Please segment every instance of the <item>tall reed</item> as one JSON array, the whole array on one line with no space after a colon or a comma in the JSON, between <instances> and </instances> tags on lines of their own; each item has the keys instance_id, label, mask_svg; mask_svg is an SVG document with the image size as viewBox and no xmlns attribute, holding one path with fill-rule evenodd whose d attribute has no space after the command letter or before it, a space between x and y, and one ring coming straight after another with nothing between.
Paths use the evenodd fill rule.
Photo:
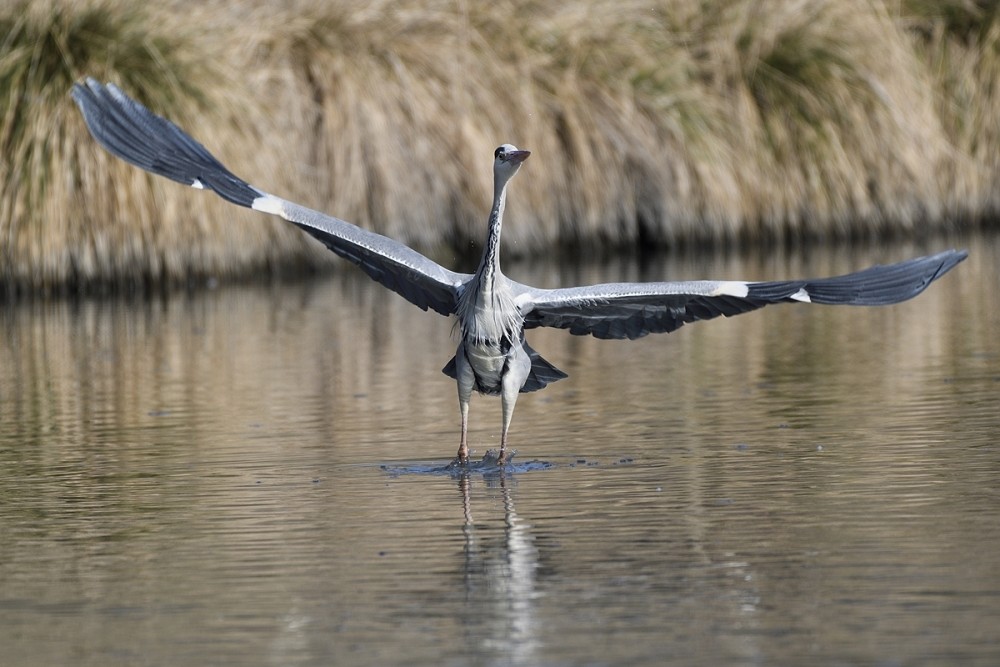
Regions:
<instances>
[{"instance_id":1,"label":"tall reed","mask_svg":"<svg viewBox=\"0 0 1000 667\"><path fill-rule=\"evenodd\" d=\"M94 143L67 94L73 82L86 75L112 80L152 108L190 126L205 125L227 155L246 156L249 145L242 132L258 113L230 94L234 74L193 16L152 13L140 4L121 0L90 0L72 3L20 1L5 3L0 11L0 94L5 112L0 119L0 285L6 291L21 289L70 289L96 282L148 283L237 270L259 265L304 245L297 236L272 223L235 225L233 210L204 198L193 198L109 156ZM273 242L276 234L291 240L283 244Z\"/></svg>"},{"instance_id":2,"label":"tall reed","mask_svg":"<svg viewBox=\"0 0 1000 667\"><path fill-rule=\"evenodd\" d=\"M942 176L946 181L948 216L960 220L997 219L1000 209L1000 152L996 149L1000 138L1000 17L1000 4L991 0L909 0L900 7L898 19L913 39L915 50L930 75L936 95L937 111L953 149L952 159Z\"/></svg>"},{"instance_id":3,"label":"tall reed","mask_svg":"<svg viewBox=\"0 0 1000 667\"><path fill-rule=\"evenodd\" d=\"M625 246L923 233L996 217L1000 202L1000 15L993 2L962 0L884 2L868 0L592 0L588 2L417 0L354 2L221 0L194 5L180 1L149 8L126 0L8 1L0 5L0 96L9 110L0 120L0 282L43 289L99 281L143 282L315 267L329 260L313 243L279 221L237 211L207 196L146 175L105 155L90 139L67 93L72 82L87 74L112 81L191 132L235 170L257 184L451 259L481 242L490 193L492 149L505 140L534 151L510 199L505 250L526 255L554 245Z\"/></svg>"}]
</instances>

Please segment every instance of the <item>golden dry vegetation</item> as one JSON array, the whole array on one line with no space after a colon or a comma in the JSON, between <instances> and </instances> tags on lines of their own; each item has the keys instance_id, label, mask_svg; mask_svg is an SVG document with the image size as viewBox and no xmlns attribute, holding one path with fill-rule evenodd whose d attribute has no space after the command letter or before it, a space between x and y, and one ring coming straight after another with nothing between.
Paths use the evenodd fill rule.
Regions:
<instances>
[{"instance_id":1,"label":"golden dry vegetation","mask_svg":"<svg viewBox=\"0 0 1000 667\"><path fill-rule=\"evenodd\" d=\"M292 227L145 174L107 155L93 142L68 94L71 83L87 75L111 81L192 133L237 173L265 188L433 252L464 251L484 234L493 147L507 140L535 153L514 186L505 232L508 252L526 254L559 245L634 246L923 234L996 219L1000 200L1000 3L981 0L646 0L471 2L467 0L336 1L304 0L277 5L260 1L167 2L156 6L124 0L0 0L0 279L5 291L71 289L96 284L140 285L206 277L314 268L328 263L327 254Z\"/></svg>"}]
</instances>

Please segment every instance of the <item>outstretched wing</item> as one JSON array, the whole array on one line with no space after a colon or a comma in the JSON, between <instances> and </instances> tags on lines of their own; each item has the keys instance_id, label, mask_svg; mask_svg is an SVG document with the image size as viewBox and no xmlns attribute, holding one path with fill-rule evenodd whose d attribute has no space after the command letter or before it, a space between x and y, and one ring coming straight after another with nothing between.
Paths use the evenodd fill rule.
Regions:
<instances>
[{"instance_id":1,"label":"outstretched wing","mask_svg":"<svg viewBox=\"0 0 1000 667\"><path fill-rule=\"evenodd\" d=\"M544 326L567 329L573 334L609 339L635 339L651 333L668 333L690 322L743 313L774 303L799 302L845 305L888 305L912 298L966 257L966 251L949 250L932 256L921 257L886 266L874 266L859 272L829 278L772 282L712 281L635 283L615 283L560 289L541 289L515 284L516 302L525 318L525 328Z\"/></svg>"},{"instance_id":2,"label":"outstretched wing","mask_svg":"<svg viewBox=\"0 0 1000 667\"><path fill-rule=\"evenodd\" d=\"M420 253L394 240L269 194L250 185L232 173L200 144L173 123L153 113L112 84L104 85L88 77L83 84L74 84L72 94L92 135L109 152L145 170L200 189L210 189L231 203L280 216L296 225L323 243L336 254L356 264L371 277L424 310L430 308L444 315L454 314L461 286L472 276L448 270Z\"/></svg>"}]
</instances>

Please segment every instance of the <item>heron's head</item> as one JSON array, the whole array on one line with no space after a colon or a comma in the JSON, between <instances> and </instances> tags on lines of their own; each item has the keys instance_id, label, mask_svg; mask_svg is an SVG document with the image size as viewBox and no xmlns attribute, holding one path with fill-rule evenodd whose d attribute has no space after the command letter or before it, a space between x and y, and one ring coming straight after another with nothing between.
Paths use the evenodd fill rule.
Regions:
<instances>
[{"instance_id":1,"label":"heron's head","mask_svg":"<svg viewBox=\"0 0 1000 667\"><path fill-rule=\"evenodd\" d=\"M518 170L522 162L528 158L530 152L526 150L519 150L514 145L508 144L504 144L495 149L494 173L495 179L500 183L506 183Z\"/></svg>"}]
</instances>

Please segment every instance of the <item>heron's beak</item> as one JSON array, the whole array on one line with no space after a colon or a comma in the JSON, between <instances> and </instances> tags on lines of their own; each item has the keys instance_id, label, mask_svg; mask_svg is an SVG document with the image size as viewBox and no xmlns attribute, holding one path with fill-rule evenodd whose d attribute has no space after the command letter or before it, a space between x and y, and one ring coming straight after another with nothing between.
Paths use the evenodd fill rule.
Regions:
<instances>
[{"instance_id":1,"label":"heron's beak","mask_svg":"<svg viewBox=\"0 0 1000 667\"><path fill-rule=\"evenodd\" d=\"M529 157L531 151L525 150L516 150L508 153L506 157L507 162L514 164L520 164Z\"/></svg>"}]
</instances>

